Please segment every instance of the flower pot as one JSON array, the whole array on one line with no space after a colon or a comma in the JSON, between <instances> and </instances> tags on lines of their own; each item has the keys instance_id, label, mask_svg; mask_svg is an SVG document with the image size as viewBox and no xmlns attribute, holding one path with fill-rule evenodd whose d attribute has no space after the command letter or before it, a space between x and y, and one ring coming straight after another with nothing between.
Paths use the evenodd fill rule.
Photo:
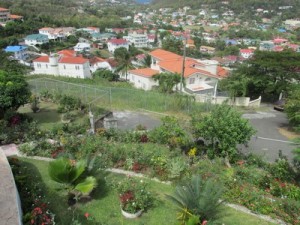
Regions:
<instances>
[{"instance_id":1,"label":"flower pot","mask_svg":"<svg viewBox=\"0 0 300 225\"><path fill-rule=\"evenodd\" d=\"M129 213L125 211L122 209L121 210L122 214L125 218L129 218L132 219L137 218L142 214L143 210L139 210L138 212L134 213Z\"/></svg>"}]
</instances>

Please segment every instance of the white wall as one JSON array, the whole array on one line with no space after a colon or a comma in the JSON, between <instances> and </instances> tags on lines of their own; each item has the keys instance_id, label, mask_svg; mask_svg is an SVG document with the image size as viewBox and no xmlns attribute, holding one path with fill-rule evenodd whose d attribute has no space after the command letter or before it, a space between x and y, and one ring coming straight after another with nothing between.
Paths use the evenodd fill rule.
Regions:
<instances>
[{"instance_id":1,"label":"white wall","mask_svg":"<svg viewBox=\"0 0 300 225\"><path fill-rule=\"evenodd\" d=\"M98 69L107 69L111 71L112 71L112 68L108 62L97 62L97 63L91 66L90 69L92 72L93 73Z\"/></svg>"},{"instance_id":2,"label":"white wall","mask_svg":"<svg viewBox=\"0 0 300 225\"><path fill-rule=\"evenodd\" d=\"M107 43L108 49L108 51L112 53L118 48L123 47L127 49L128 50L129 49L129 45L127 44L117 45L113 44L110 42Z\"/></svg>"},{"instance_id":3,"label":"white wall","mask_svg":"<svg viewBox=\"0 0 300 225\"><path fill-rule=\"evenodd\" d=\"M151 90L153 86L158 85L158 82L155 81L151 78L153 77L146 77L140 76L133 74L129 73L128 76L128 78L129 82L133 83L133 85L137 88L145 90Z\"/></svg>"},{"instance_id":4,"label":"white wall","mask_svg":"<svg viewBox=\"0 0 300 225\"><path fill-rule=\"evenodd\" d=\"M53 74L53 72L50 68L50 64L45 62L33 62L34 70L35 70L34 73L37 74L44 74L55 75L59 75L57 74Z\"/></svg>"},{"instance_id":5,"label":"white wall","mask_svg":"<svg viewBox=\"0 0 300 225\"><path fill-rule=\"evenodd\" d=\"M89 62L88 62L84 64L75 64L59 63L59 75L68 77L81 78L90 78L91 76L89 65Z\"/></svg>"}]
</instances>

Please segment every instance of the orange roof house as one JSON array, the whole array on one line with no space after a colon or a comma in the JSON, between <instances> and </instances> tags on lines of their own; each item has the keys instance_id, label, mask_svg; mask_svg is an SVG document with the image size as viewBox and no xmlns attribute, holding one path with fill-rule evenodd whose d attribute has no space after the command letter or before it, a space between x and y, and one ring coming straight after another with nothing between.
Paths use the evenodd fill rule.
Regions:
<instances>
[{"instance_id":1,"label":"orange roof house","mask_svg":"<svg viewBox=\"0 0 300 225\"><path fill-rule=\"evenodd\" d=\"M128 71L129 73L144 77L152 77L160 72L157 70L156 70L149 68L143 68L141 69L132 70Z\"/></svg>"}]
</instances>

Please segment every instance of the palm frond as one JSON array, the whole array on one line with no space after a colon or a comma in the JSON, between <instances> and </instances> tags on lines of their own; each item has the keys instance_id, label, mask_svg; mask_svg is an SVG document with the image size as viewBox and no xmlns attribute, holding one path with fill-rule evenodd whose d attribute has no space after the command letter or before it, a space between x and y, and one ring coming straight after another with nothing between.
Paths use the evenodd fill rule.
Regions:
<instances>
[{"instance_id":1,"label":"palm frond","mask_svg":"<svg viewBox=\"0 0 300 225\"><path fill-rule=\"evenodd\" d=\"M82 182L81 182L75 186L75 190L76 190L84 194L88 194L91 193L92 190L97 186L97 182L95 177L90 176L88 177Z\"/></svg>"}]
</instances>

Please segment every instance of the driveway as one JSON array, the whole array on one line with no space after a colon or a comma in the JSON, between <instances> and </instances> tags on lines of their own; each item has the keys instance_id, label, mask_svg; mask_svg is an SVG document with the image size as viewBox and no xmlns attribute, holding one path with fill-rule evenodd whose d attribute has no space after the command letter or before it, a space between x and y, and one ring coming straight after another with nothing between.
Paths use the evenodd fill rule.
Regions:
<instances>
[{"instance_id":1,"label":"driveway","mask_svg":"<svg viewBox=\"0 0 300 225\"><path fill-rule=\"evenodd\" d=\"M279 150L282 150L283 155L287 156L289 160L293 159L292 151L295 147L289 139L282 135L279 131L279 127L287 127L288 121L285 113L276 111L270 108L270 109L264 112L256 111L258 112L243 114L243 117L248 119L257 132L252 138L247 147L240 147L245 154L251 152L263 156L264 159L271 162L276 160L278 157Z\"/></svg>"}]
</instances>

